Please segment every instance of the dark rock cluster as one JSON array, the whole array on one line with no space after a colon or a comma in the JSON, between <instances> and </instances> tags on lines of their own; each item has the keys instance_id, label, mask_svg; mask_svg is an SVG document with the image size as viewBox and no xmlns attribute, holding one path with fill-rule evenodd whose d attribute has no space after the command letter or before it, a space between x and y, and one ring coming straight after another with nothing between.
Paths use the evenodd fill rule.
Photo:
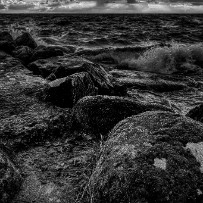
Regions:
<instances>
[{"instance_id":1,"label":"dark rock cluster","mask_svg":"<svg viewBox=\"0 0 203 203\"><path fill-rule=\"evenodd\" d=\"M100 64L67 52L62 47L38 45L29 33L24 33L14 40L8 32L0 32L0 203L44 202L59 202L125 203L130 202L141 203L158 203L165 202L198 203L203 201L203 138L202 105L192 108L184 99L187 95L191 96L194 89L201 86L200 82L192 82L180 76L158 76L154 74L123 70L112 70ZM74 145L84 141L89 144L84 146L85 153L79 151ZM174 99L177 93L183 95L182 106ZM54 168L50 161L54 162L55 160L64 160ZM90 143L94 143L96 150L87 147ZM45 147L50 143L54 144L51 149ZM45 167L42 163L49 162L50 166Z\"/></svg>"}]
</instances>

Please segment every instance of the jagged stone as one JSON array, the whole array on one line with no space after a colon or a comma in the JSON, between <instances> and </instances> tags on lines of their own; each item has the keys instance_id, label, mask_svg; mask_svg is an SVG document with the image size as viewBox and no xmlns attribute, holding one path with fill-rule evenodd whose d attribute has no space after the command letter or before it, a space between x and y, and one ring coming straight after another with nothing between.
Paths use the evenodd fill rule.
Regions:
<instances>
[{"instance_id":1,"label":"jagged stone","mask_svg":"<svg viewBox=\"0 0 203 203\"><path fill-rule=\"evenodd\" d=\"M16 48L13 52L14 57L18 58L19 59L25 64L29 63L32 55L33 53L33 49L30 48L26 46L18 46L20 47L16 47Z\"/></svg>"},{"instance_id":2,"label":"jagged stone","mask_svg":"<svg viewBox=\"0 0 203 203\"><path fill-rule=\"evenodd\" d=\"M49 101L58 106L63 107L71 107L81 98L85 96L92 95L96 95L98 91L93 82L89 74L85 72L80 72L82 73L76 73L70 76L52 81L53 82L50 82L45 90L46 99L44 100Z\"/></svg>"},{"instance_id":3,"label":"jagged stone","mask_svg":"<svg viewBox=\"0 0 203 203\"><path fill-rule=\"evenodd\" d=\"M35 49L37 46L37 44L31 35L27 32L24 33L16 38L15 41L15 43L19 46L27 46L33 49Z\"/></svg>"}]
</instances>

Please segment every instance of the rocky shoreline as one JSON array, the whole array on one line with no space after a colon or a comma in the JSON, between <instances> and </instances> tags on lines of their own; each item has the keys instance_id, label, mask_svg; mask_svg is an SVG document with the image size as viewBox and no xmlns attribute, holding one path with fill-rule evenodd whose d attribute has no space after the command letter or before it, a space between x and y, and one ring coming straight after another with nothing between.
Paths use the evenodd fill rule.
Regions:
<instances>
[{"instance_id":1,"label":"rocky shoreline","mask_svg":"<svg viewBox=\"0 0 203 203\"><path fill-rule=\"evenodd\" d=\"M203 201L202 167L203 161L202 86L202 72L199 68L188 75L180 74L168 75L135 71L109 65L105 58L98 61L98 57L75 53L73 49L69 50L59 46L46 46L38 45L29 33L24 33L14 40L8 31L0 32L0 158L0 203L27 203L36 202L40 203L77 202L108 203L135 202L139 203L170 202L198 203Z\"/></svg>"}]
</instances>

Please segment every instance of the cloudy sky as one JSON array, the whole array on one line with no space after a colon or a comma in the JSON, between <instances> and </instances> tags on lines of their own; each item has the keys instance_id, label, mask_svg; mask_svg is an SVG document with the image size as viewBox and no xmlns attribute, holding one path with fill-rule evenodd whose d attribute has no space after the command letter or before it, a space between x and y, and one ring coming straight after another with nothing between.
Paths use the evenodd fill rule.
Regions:
<instances>
[{"instance_id":1,"label":"cloudy sky","mask_svg":"<svg viewBox=\"0 0 203 203\"><path fill-rule=\"evenodd\" d=\"M27 12L31 13L36 12L54 12L77 13L203 13L203 0L0 0L0 13L10 13Z\"/></svg>"}]
</instances>

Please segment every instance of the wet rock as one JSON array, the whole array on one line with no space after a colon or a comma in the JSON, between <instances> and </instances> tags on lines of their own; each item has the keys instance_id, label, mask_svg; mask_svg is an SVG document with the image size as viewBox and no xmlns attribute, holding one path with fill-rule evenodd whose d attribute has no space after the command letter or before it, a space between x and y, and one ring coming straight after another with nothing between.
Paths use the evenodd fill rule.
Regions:
<instances>
[{"instance_id":1,"label":"wet rock","mask_svg":"<svg viewBox=\"0 0 203 203\"><path fill-rule=\"evenodd\" d=\"M4 51L8 53L12 53L12 52L15 48L16 45L14 41L12 36L11 36L9 32L5 31L1 32L0 33L0 50Z\"/></svg>"},{"instance_id":2,"label":"wet rock","mask_svg":"<svg viewBox=\"0 0 203 203\"><path fill-rule=\"evenodd\" d=\"M154 104L150 104L142 103L132 99L128 98L112 96L103 96L99 95L97 96L93 96L85 97L78 101L78 102L74 107L73 111L73 115L75 126L80 127L84 130L92 133L96 135L101 133L104 134L108 133L118 122L129 116L135 115L147 111L160 110L171 111L171 109L162 105Z\"/></svg>"},{"instance_id":3,"label":"wet rock","mask_svg":"<svg viewBox=\"0 0 203 203\"><path fill-rule=\"evenodd\" d=\"M50 82L45 90L45 100L51 102L56 105L62 107L71 107L81 98L85 96L92 95L96 95L98 91L93 82L89 74L84 72L80 72L82 73L76 73L70 76L63 78L55 80L52 82Z\"/></svg>"},{"instance_id":4,"label":"wet rock","mask_svg":"<svg viewBox=\"0 0 203 203\"><path fill-rule=\"evenodd\" d=\"M84 70L90 74L95 84L96 87L97 85L99 92L99 94L105 95L109 95L114 94L113 89L114 87L112 83L112 75L108 73L107 72L101 65L92 63L90 62L86 62L88 63L84 63L82 67L84 68Z\"/></svg>"},{"instance_id":5,"label":"wet rock","mask_svg":"<svg viewBox=\"0 0 203 203\"><path fill-rule=\"evenodd\" d=\"M15 41L15 43L19 46L27 46L33 49L35 49L37 47L37 43L35 41L29 33L26 32L16 38Z\"/></svg>"},{"instance_id":6,"label":"wet rock","mask_svg":"<svg viewBox=\"0 0 203 203\"><path fill-rule=\"evenodd\" d=\"M33 62L28 65L29 70L30 70L34 73L32 74L40 75L45 78L49 76L50 74L49 80L52 80L69 76L70 75L75 73L84 71L83 67L82 69L82 63L83 65L84 61L78 58L74 57L51 57L53 58L45 59L40 59Z\"/></svg>"},{"instance_id":7,"label":"wet rock","mask_svg":"<svg viewBox=\"0 0 203 203\"><path fill-rule=\"evenodd\" d=\"M14 57L18 58L19 59L25 64L29 63L32 55L33 53L33 49L30 48L26 46L18 46L20 47L16 47L16 48L13 52Z\"/></svg>"},{"instance_id":8,"label":"wet rock","mask_svg":"<svg viewBox=\"0 0 203 203\"><path fill-rule=\"evenodd\" d=\"M44 78L48 77L56 68L56 65L50 61L42 59L38 60L29 64L27 65L29 66L27 66L30 71L35 75L39 75L43 77Z\"/></svg>"},{"instance_id":9,"label":"wet rock","mask_svg":"<svg viewBox=\"0 0 203 203\"><path fill-rule=\"evenodd\" d=\"M186 115L187 116L193 119L198 121L203 122L203 104L202 104L198 106L197 106L189 111Z\"/></svg>"},{"instance_id":10,"label":"wet rock","mask_svg":"<svg viewBox=\"0 0 203 203\"><path fill-rule=\"evenodd\" d=\"M47 46L47 47L42 45L40 46L38 46L34 51L34 53L31 59L31 61L35 61L39 59L43 59L59 56L63 56L64 54L62 50L60 48L52 46Z\"/></svg>"},{"instance_id":11,"label":"wet rock","mask_svg":"<svg viewBox=\"0 0 203 203\"><path fill-rule=\"evenodd\" d=\"M3 203L9 203L12 201L19 191L21 186L22 180L22 176L21 178L20 172L15 166L6 153L1 149L0 150L0 191L0 202Z\"/></svg>"},{"instance_id":12,"label":"wet rock","mask_svg":"<svg viewBox=\"0 0 203 203\"><path fill-rule=\"evenodd\" d=\"M28 66L29 70L33 71L34 74L39 75L40 75L45 78L48 77L48 79L53 80L57 78L62 78L78 72L87 72L90 76L96 87L98 88L99 94L106 94L108 95L115 94L117 90L118 89L114 90L113 78L112 75L107 72L103 67L99 65L78 57L69 57L63 56L65 57L55 57L48 59L44 59L38 60L29 64Z\"/></svg>"},{"instance_id":13,"label":"wet rock","mask_svg":"<svg viewBox=\"0 0 203 203\"><path fill-rule=\"evenodd\" d=\"M92 174L90 183L92 202L108 202L106 203L132 202L200 202L201 194L203 189L201 167L199 162L193 154L187 149L182 146L190 141L199 142L203 140L202 131L203 133L203 125L189 118L168 112L155 111L151 111L127 118L116 125L110 134L108 139L103 147L102 153L95 169Z\"/></svg>"},{"instance_id":14,"label":"wet rock","mask_svg":"<svg viewBox=\"0 0 203 203\"><path fill-rule=\"evenodd\" d=\"M37 144L43 142L48 139L54 139L56 135L61 137L67 130L69 125L68 122L69 116L70 114L68 110L64 110L52 107L43 102L39 100L38 96L43 89L47 82L43 79L39 77L33 76L31 72L24 67L20 62L20 61L12 57L2 53L0 56L0 134L1 138L0 142L14 150L21 150L25 147L29 147Z\"/></svg>"}]
</instances>

